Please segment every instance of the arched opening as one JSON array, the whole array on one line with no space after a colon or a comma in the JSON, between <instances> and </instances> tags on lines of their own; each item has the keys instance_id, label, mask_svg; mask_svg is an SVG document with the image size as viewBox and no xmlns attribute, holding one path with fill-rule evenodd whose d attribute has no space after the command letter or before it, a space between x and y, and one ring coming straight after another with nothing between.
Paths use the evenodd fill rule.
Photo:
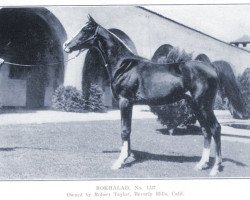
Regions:
<instances>
[{"instance_id":1,"label":"arched opening","mask_svg":"<svg viewBox=\"0 0 250 200\"><path fill-rule=\"evenodd\" d=\"M40 108L51 105L51 99L53 91L63 82L64 64L64 54L62 50L62 44L66 38L66 32L59 21L51 12L44 8L4 8L0 10L0 57L4 58L7 61L15 63L37 65L42 64L42 66L34 66L30 67L20 66L16 66L4 64L0 71L1 78L0 83L0 89L1 103L5 106L19 106L29 108ZM57 64L51 66L52 62Z\"/></svg>"},{"instance_id":2,"label":"arched opening","mask_svg":"<svg viewBox=\"0 0 250 200\"><path fill-rule=\"evenodd\" d=\"M107 107L113 107L117 106L116 103L112 97L112 93L110 87L110 82L107 71L105 69L104 65L105 65L103 60L99 53L97 49L92 49L87 52L85 59L82 75L82 89L84 94L88 97L88 87L89 89L91 83L98 84L102 89L104 93L103 102L104 100L104 105ZM135 46L133 42L129 37L129 36L122 31L118 29L110 29L109 30L121 39L133 52L133 53L137 55L137 51Z\"/></svg>"},{"instance_id":3,"label":"arched opening","mask_svg":"<svg viewBox=\"0 0 250 200\"><path fill-rule=\"evenodd\" d=\"M169 44L163 44L165 45L161 45L156 51L153 56L151 60L152 62L161 63L165 61L169 53L173 48L173 46Z\"/></svg>"},{"instance_id":4,"label":"arched opening","mask_svg":"<svg viewBox=\"0 0 250 200\"><path fill-rule=\"evenodd\" d=\"M208 64L212 63L211 62L211 61L207 55L202 53L202 54L197 55L195 59L196 60L204 62Z\"/></svg>"}]
</instances>

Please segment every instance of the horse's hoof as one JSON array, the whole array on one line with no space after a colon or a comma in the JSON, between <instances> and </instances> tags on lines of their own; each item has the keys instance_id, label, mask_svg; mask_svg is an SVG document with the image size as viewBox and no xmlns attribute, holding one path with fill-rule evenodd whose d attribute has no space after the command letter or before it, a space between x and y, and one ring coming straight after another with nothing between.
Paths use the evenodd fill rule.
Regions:
<instances>
[{"instance_id":1,"label":"horse's hoof","mask_svg":"<svg viewBox=\"0 0 250 200\"><path fill-rule=\"evenodd\" d=\"M129 157L133 159L135 159L136 158L134 153L130 153Z\"/></svg>"},{"instance_id":2,"label":"horse's hoof","mask_svg":"<svg viewBox=\"0 0 250 200\"><path fill-rule=\"evenodd\" d=\"M111 168L113 170L117 170L122 168L122 164L120 163L114 163Z\"/></svg>"},{"instance_id":3,"label":"horse's hoof","mask_svg":"<svg viewBox=\"0 0 250 200\"><path fill-rule=\"evenodd\" d=\"M208 162L204 162L206 163L198 163L195 167L194 169L197 171L200 171L205 169L208 168Z\"/></svg>"},{"instance_id":4,"label":"horse's hoof","mask_svg":"<svg viewBox=\"0 0 250 200\"><path fill-rule=\"evenodd\" d=\"M217 169L212 169L209 175L212 176L216 176L219 172L219 170Z\"/></svg>"},{"instance_id":5,"label":"horse's hoof","mask_svg":"<svg viewBox=\"0 0 250 200\"><path fill-rule=\"evenodd\" d=\"M194 170L199 171L203 170L202 169L202 167L201 166L197 164L194 168Z\"/></svg>"},{"instance_id":6,"label":"horse's hoof","mask_svg":"<svg viewBox=\"0 0 250 200\"><path fill-rule=\"evenodd\" d=\"M218 165L213 166L213 167L210 173L210 176L215 176L222 170L222 166L220 164Z\"/></svg>"}]
</instances>

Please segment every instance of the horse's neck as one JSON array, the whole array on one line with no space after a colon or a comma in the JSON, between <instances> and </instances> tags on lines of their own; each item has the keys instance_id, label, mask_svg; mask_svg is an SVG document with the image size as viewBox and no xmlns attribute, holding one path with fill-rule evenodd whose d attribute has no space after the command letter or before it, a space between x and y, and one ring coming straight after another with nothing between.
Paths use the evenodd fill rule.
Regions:
<instances>
[{"instance_id":1,"label":"horse's neck","mask_svg":"<svg viewBox=\"0 0 250 200\"><path fill-rule=\"evenodd\" d=\"M123 41L112 33L106 30L105 29L105 33L100 40L99 49L100 47L102 54L103 52L103 58L105 59L108 66L109 72L111 75L115 71L119 62L126 57L130 57L135 56L131 50L126 45Z\"/></svg>"}]
</instances>

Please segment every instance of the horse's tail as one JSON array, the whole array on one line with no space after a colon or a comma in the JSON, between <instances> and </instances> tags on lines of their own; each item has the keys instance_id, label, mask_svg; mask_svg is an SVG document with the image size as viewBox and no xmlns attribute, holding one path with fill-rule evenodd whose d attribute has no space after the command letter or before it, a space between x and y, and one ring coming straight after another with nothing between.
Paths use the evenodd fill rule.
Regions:
<instances>
[{"instance_id":1,"label":"horse's tail","mask_svg":"<svg viewBox=\"0 0 250 200\"><path fill-rule=\"evenodd\" d=\"M226 97L228 98L229 103L230 111L234 118L241 119L245 119L248 117L246 111L246 104L244 100L236 79L234 73L230 64L224 61L216 61L211 64L215 67L215 68L219 78L219 85L222 97L222 99Z\"/></svg>"}]
</instances>

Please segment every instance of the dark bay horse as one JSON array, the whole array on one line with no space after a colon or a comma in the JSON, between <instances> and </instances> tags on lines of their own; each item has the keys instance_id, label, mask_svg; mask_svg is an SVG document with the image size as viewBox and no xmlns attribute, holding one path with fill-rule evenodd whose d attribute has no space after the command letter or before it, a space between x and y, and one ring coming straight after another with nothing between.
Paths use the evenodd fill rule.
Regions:
<instances>
[{"instance_id":1,"label":"dark bay horse","mask_svg":"<svg viewBox=\"0 0 250 200\"><path fill-rule=\"evenodd\" d=\"M64 44L64 48L65 52L70 53L74 51L95 48L100 52L110 79L112 91L114 96L118 101L121 114L121 130L122 146L120 155L111 168L118 169L124 165L125 161L131 154L130 140L132 113L133 104L161 105L175 102L185 98L190 103L199 122L203 129L204 135L204 145L202 157L198 164L196 165L196 169L200 170L207 168L209 160L211 138L213 137L216 145L216 153L215 162L209 175L216 175L219 171L222 160L221 155L221 128L213 112L213 105L218 85L219 79L224 72L216 70L208 64L200 61L191 61L172 64L156 64L147 59L137 56L116 36L100 25L90 16L89 21L72 40ZM233 90L231 95L234 95Z\"/></svg>"},{"instance_id":2,"label":"dark bay horse","mask_svg":"<svg viewBox=\"0 0 250 200\"><path fill-rule=\"evenodd\" d=\"M171 104L156 106L150 106L150 111L157 115L157 119L163 124L167 126L167 128L168 132L169 132L171 136L176 128L177 130L177 126L182 125L187 125L194 124L196 123L196 119L189 105L187 105L187 101L183 100ZM184 62L189 61L192 59L192 55L187 53L183 50L179 50L179 48L177 47L173 47L172 45L168 44L163 44L156 50L151 59L151 61L155 63L164 64L178 62Z\"/></svg>"},{"instance_id":3,"label":"dark bay horse","mask_svg":"<svg viewBox=\"0 0 250 200\"><path fill-rule=\"evenodd\" d=\"M213 62L212 61L212 65L216 70L225 72L221 75L219 86L220 90L219 90L222 99L228 98L228 105L230 112L233 116L234 118L239 119L246 119L249 117L246 111L246 103L242 95L241 91L234 73L232 69L232 65L229 63L223 60L218 60ZM233 90L234 95L231 95ZM228 85L225 88L224 85ZM226 78L229 77L231 78Z\"/></svg>"},{"instance_id":4,"label":"dark bay horse","mask_svg":"<svg viewBox=\"0 0 250 200\"><path fill-rule=\"evenodd\" d=\"M231 64L223 60L219 60L212 62L210 60L208 56L204 54L200 54L194 59L197 60L202 61L212 65L211 66L216 70L225 72L220 74L219 83L219 92L221 97L224 102L225 100L226 96L229 100L228 104L230 112L233 116L234 118L239 119L247 119L248 115L246 111L246 103L243 97L238 84L232 68ZM233 90L235 95L231 95ZM223 86L227 85L227 87Z\"/></svg>"}]
</instances>

